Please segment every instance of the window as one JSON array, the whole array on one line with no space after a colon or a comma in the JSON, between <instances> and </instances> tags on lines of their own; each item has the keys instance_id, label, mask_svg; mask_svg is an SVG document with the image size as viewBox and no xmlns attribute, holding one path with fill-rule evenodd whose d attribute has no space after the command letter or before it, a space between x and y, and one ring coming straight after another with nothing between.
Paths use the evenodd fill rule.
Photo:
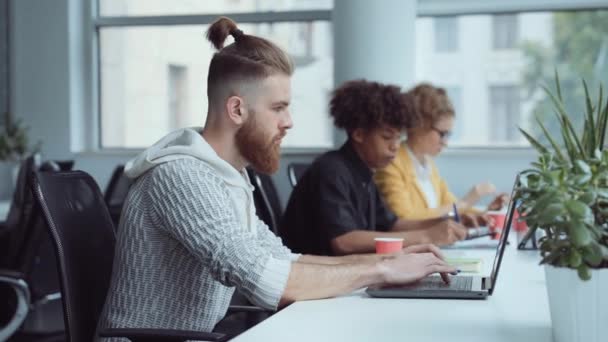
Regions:
<instances>
[{"instance_id":1,"label":"window","mask_svg":"<svg viewBox=\"0 0 608 342\"><path fill-rule=\"evenodd\" d=\"M510 127L515 127L519 124L521 108L519 90L518 86L490 86L490 114L490 118L488 131L492 132L492 139L499 142L517 142L520 138L520 134Z\"/></svg>"},{"instance_id":2,"label":"window","mask_svg":"<svg viewBox=\"0 0 608 342\"><path fill-rule=\"evenodd\" d=\"M439 17L434 19L435 37L435 52L453 52L458 50L459 42L458 17Z\"/></svg>"},{"instance_id":3,"label":"window","mask_svg":"<svg viewBox=\"0 0 608 342\"><path fill-rule=\"evenodd\" d=\"M160 24L123 25L119 24L98 24L100 94L99 98L101 139L101 148L140 148L147 147L172 130L183 127L204 125L207 111L206 82L209 63L215 51L204 35L215 16L203 16L201 20L208 20L206 24L169 24L162 22L163 17L155 18ZM296 67L292 80L292 100L290 108L294 125L283 141L283 147L333 147L333 128L328 113L328 98L333 86L333 67L332 34L330 22L324 20L253 23L240 22L239 26L244 32L268 38L282 47L292 56ZM234 0L214 1L174 1L169 7L165 2L100 0L100 12L127 15L157 14L166 11L186 11L186 7L190 5L190 13L219 11L228 4L233 12L237 9L252 10L250 5L258 2ZM327 4L328 1L297 1L292 4L309 3ZM251 20L255 21L257 13L250 13ZM124 17L126 24L132 19Z\"/></svg>"},{"instance_id":4,"label":"window","mask_svg":"<svg viewBox=\"0 0 608 342\"><path fill-rule=\"evenodd\" d=\"M173 130L185 126L187 122L187 93L188 89L187 82L187 66L169 65L168 70L168 109L169 127Z\"/></svg>"},{"instance_id":5,"label":"window","mask_svg":"<svg viewBox=\"0 0 608 342\"><path fill-rule=\"evenodd\" d=\"M0 113L4 113L9 110L9 79L8 58L9 54L8 37L8 1L4 1L0 0Z\"/></svg>"},{"instance_id":6,"label":"window","mask_svg":"<svg viewBox=\"0 0 608 342\"><path fill-rule=\"evenodd\" d=\"M463 133L463 124L466 120L466 113L463 111L462 94L461 88L458 86L445 86L446 91L449 98L452 103L455 113L455 118L456 118L452 134L450 138L454 140L459 140Z\"/></svg>"},{"instance_id":7,"label":"window","mask_svg":"<svg viewBox=\"0 0 608 342\"><path fill-rule=\"evenodd\" d=\"M429 38L436 34L438 17L418 17L416 24L416 59L415 79L446 87L450 97L461 96L462 108L457 111L455 128L460 131L450 141L450 146L471 147L508 146L529 146L522 136L517 127L525 129L540 139L542 132L538 129L534 117L539 116L549 131L557 133L558 125L554 124L552 104L540 85L554 89L553 73L556 68L559 73L567 111L573 115L574 124L580 125L583 121L584 108L581 78L585 79L594 93L599 89L598 83L608 84L608 10L599 10L529 12L509 15L462 15L457 17L460 33L459 50L448 54L439 52ZM460 95L455 95L448 90L453 87L460 88ZM597 99L598 93L591 94Z\"/></svg>"},{"instance_id":8,"label":"window","mask_svg":"<svg viewBox=\"0 0 608 342\"><path fill-rule=\"evenodd\" d=\"M492 19L493 25L493 48L498 50L501 49L515 49L518 42L519 29L518 26L518 15L507 14L509 15L494 15Z\"/></svg>"}]
</instances>

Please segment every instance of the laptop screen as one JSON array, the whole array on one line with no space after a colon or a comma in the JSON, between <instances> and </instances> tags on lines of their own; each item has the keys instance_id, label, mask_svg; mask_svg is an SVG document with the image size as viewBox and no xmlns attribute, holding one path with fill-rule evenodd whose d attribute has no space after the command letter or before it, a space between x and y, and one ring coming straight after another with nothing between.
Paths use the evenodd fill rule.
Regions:
<instances>
[{"instance_id":1,"label":"laptop screen","mask_svg":"<svg viewBox=\"0 0 608 342\"><path fill-rule=\"evenodd\" d=\"M505 219L503 228L501 232L501 237L498 245L491 275L491 286L488 293L492 294L494 290L497 277L504 252L505 247L507 243L508 235L511 227L514 214L516 207L516 199L515 201L516 190L519 184L519 174L518 174L515 181L511 195Z\"/></svg>"}]
</instances>

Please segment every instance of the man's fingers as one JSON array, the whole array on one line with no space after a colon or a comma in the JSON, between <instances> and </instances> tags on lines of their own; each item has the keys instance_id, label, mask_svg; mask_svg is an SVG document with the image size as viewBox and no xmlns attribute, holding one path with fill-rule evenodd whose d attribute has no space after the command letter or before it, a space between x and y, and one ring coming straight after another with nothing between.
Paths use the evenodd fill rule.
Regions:
<instances>
[{"instance_id":1,"label":"man's fingers","mask_svg":"<svg viewBox=\"0 0 608 342\"><path fill-rule=\"evenodd\" d=\"M440 273L440 275L443 281L447 284L449 284L451 280L450 279L450 275L449 277L448 273Z\"/></svg>"},{"instance_id":2,"label":"man's fingers","mask_svg":"<svg viewBox=\"0 0 608 342\"><path fill-rule=\"evenodd\" d=\"M426 275L430 274L437 273L457 273L458 271L456 267L446 264L442 265L437 264L429 266L428 271L429 273Z\"/></svg>"}]
</instances>

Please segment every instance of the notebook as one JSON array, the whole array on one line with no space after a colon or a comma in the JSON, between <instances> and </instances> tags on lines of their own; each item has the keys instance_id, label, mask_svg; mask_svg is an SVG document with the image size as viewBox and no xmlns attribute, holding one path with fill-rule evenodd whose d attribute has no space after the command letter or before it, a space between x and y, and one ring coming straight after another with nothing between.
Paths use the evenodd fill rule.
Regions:
<instances>
[{"instance_id":1,"label":"notebook","mask_svg":"<svg viewBox=\"0 0 608 342\"><path fill-rule=\"evenodd\" d=\"M459 269L463 273L481 273L483 264L483 259L479 258L451 258L446 258L447 263Z\"/></svg>"}]
</instances>

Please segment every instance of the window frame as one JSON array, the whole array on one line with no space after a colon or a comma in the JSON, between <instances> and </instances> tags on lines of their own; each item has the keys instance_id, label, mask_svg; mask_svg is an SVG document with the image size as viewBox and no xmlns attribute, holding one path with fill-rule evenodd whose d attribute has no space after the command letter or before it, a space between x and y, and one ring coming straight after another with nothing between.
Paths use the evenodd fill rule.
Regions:
<instances>
[{"instance_id":1,"label":"window frame","mask_svg":"<svg viewBox=\"0 0 608 342\"><path fill-rule=\"evenodd\" d=\"M83 41L79 46L86 54L82 79L85 99L85 108L89 109L88 114L84 114L80 123L84 129L85 141L81 142L81 155L129 155L144 150L140 148L114 148L102 147L101 142L100 74L99 65L99 34L102 27L190 25L206 25L212 23L219 14L151 16L99 16L99 0L84 2L83 9L85 13ZM528 12L608 9L608 3L604 0L589 0L573 2L572 0L540 0L533 2L526 0L514 0L507 2L499 0L464 0L456 2L449 0L419 0L417 7L417 17L456 16L482 14L516 14ZM332 21L332 9L325 10L309 10L220 13L244 24L294 22ZM533 147L519 146L459 146L449 148L446 152L460 155L477 154L492 154L498 151L528 155ZM283 154L298 154L321 153L328 149L320 147L288 147L283 149ZM340 136L340 132L336 131L334 136Z\"/></svg>"}]
</instances>

